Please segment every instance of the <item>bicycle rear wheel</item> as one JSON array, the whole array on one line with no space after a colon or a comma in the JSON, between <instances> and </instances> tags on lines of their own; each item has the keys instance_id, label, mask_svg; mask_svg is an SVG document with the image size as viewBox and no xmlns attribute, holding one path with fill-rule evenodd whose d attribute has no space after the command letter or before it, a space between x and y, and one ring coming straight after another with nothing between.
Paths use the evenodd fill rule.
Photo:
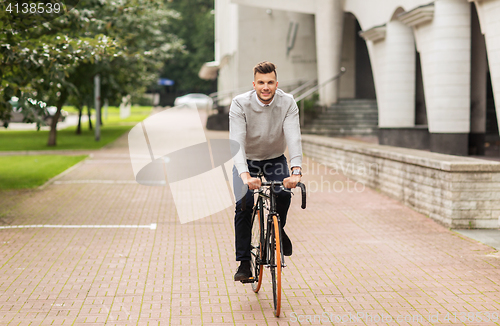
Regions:
<instances>
[{"instance_id":1,"label":"bicycle rear wheel","mask_svg":"<svg viewBox=\"0 0 500 326\"><path fill-rule=\"evenodd\" d=\"M251 251L251 268L254 279L251 285L254 292L257 293L260 289L262 281L263 269L261 264L262 254L262 250L263 246L261 242L263 237L263 228L262 221L260 217L260 211L257 207L252 216L252 220Z\"/></svg>"},{"instance_id":2,"label":"bicycle rear wheel","mask_svg":"<svg viewBox=\"0 0 500 326\"><path fill-rule=\"evenodd\" d=\"M278 318L280 314L281 302L281 250L280 233L278 220L276 214L273 217L273 223L271 232L270 255L270 268L272 280L273 292L274 314Z\"/></svg>"}]
</instances>

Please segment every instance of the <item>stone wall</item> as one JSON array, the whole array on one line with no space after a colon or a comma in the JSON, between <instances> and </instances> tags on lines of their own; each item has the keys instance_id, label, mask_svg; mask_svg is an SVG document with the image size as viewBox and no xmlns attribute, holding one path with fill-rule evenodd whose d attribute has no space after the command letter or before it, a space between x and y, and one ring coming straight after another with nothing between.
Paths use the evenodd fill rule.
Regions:
<instances>
[{"instance_id":1,"label":"stone wall","mask_svg":"<svg viewBox=\"0 0 500 326\"><path fill-rule=\"evenodd\" d=\"M500 215L500 163L491 161L396 147L376 145L340 139L309 135L303 135L302 139L304 155L328 166L337 168L349 178L363 183L368 187L375 189L400 201L412 208L451 228L498 228Z\"/></svg>"}]
</instances>

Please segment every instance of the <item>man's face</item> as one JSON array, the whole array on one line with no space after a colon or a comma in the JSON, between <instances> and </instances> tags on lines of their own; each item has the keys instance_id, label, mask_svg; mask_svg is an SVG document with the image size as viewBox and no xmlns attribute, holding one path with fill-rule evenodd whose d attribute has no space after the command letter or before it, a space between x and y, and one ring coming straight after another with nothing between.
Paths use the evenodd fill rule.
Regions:
<instances>
[{"instance_id":1,"label":"man's face","mask_svg":"<svg viewBox=\"0 0 500 326\"><path fill-rule=\"evenodd\" d=\"M278 84L276 80L276 76L274 72L263 74L257 72L254 77L253 86L259 99L260 99L262 103L267 104L271 103L276 91Z\"/></svg>"}]
</instances>

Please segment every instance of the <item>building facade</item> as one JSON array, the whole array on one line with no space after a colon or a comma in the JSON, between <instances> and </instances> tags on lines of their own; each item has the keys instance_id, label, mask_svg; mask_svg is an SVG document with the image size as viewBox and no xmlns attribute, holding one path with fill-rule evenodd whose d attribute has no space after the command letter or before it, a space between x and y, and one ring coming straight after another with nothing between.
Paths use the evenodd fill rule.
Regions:
<instances>
[{"instance_id":1,"label":"building facade","mask_svg":"<svg viewBox=\"0 0 500 326\"><path fill-rule=\"evenodd\" d=\"M320 83L336 75L342 66L348 70L341 78L322 87L319 92L321 105L328 106L342 99L376 98L378 109L379 142L383 144L425 149L437 152L460 155L476 154L481 155L488 140L498 140L498 112L495 108L500 101L500 0L437 0L432 2L422 0L216 0L216 56L219 92L227 92L229 101L234 92L252 88L252 68L257 62L268 60L278 64L279 83L284 84L315 79Z\"/></svg>"}]
</instances>

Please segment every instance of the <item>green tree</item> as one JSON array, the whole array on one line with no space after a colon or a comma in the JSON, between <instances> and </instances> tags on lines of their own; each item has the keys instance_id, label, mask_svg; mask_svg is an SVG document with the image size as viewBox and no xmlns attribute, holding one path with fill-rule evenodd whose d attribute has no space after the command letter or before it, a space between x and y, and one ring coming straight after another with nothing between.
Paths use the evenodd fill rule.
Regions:
<instances>
[{"instance_id":1,"label":"green tree","mask_svg":"<svg viewBox=\"0 0 500 326\"><path fill-rule=\"evenodd\" d=\"M92 62L101 58L112 56L117 45L115 41L101 34L89 38L78 33L89 23L74 10L67 13L48 22L42 17L35 17L26 24L23 20L15 21L9 20L8 12L4 11L0 12L0 22L2 29L0 36L0 71L2 75L0 91L3 95L0 99L0 119L8 119L11 112L11 106L9 101L14 95L20 98L26 122L36 122L39 128L41 122L40 117L45 114L43 103L55 103L58 109L52 120L48 143L49 147L55 145L57 131L56 127L62 106L70 94L76 91L69 79L71 72L81 63Z\"/></svg>"},{"instance_id":2,"label":"green tree","mask_svg":"<svg viewBox=\"0 0 500 326\"><path fill-rule=\"evenodd\" d=\"M214 0L188 0L174 1L168 3L169 7L181 14L173 21L171 32L183 40L183 47L175 51L174 56L171 60L167 61L162 70L161 76L175 81L177 90L185 92L210 92L213 82L203 80L198 77L199 70L205 62L214 60Z\"/></svg>"},{"instance_id":3,"label":"green tree","mask_svg":"<svg viewBox=\"0 0 500 326\"><path fill-rule=\"evenodd\" d=\"M120 103L122 96L142 94L148 85L157 80L159 71L166 60L172 57L172 52L181 45L177 37L169 32L171 19L179 15L176 12L165 7L163 0L132 0L121 2L104 2L89 0L83 0L77 8L84 8L89 20L100 22L86 28L85 35L89 37L95 35L104 34L120 43L119 50L115 57L91 63L87 63L79 66L72 76L73 83L79 91L71 98L71 102L79 109L81 119L83 105L89 108L93 105L93 78L98 72L101 76L101 97L109 99L113 103ZM76 128L78 133L81 128Z\"/></svg>"},{"instance_id":4,"label":"green tree","mask_svg":"<svg viewBox=\"0 0 500 326\"><path fill-rule=\"evenodd\" d=\"M94 75L99 72L103 77L103 96L117 97L139 90L156 78L158 70L169 55L176 42L168 43L175 38L167 32L168 18L176 13L165 9L163 0L126 0L120 1L82 0L77 7L49 21L44 17L33 16L28 20L12 21L5 10L0 11L0 73L2 78L0 86L0 120L8 119L11 111L10 99L13 95L20 97L26 122L36 122L39 127L41 123L37 116L43 115L43 102L56 104L58 109L52 121L48 144L53 147L56 143L57 121L63 104L69 99L73 102L82 104L90 101ZM0 9L4 9L6 2L0 2Z\"/></svg>"}]
</instances>

